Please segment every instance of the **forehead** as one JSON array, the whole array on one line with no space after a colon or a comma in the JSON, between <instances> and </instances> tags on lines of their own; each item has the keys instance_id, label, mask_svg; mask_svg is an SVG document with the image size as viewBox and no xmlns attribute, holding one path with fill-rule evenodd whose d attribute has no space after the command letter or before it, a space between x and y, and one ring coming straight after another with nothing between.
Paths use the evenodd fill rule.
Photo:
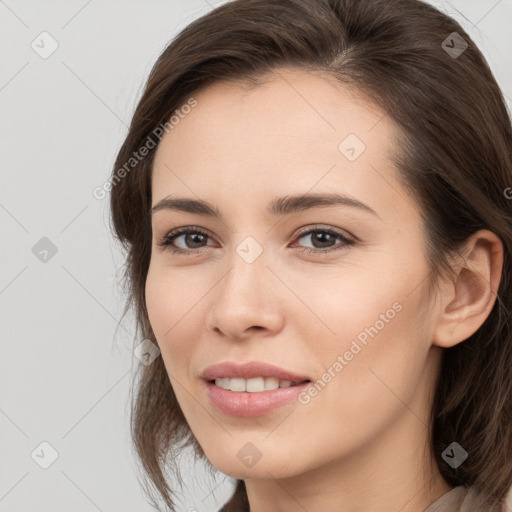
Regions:
<instances>
[{"instance_id":1,"label":"forehead","mask_svg":"<svg viewBox=\"0 0 512 512\"><path fill-rule=\"evenodd\" d=\"M170 194L190 197L194 195L218 204L236 200L246 205L261 203L261 198L296 193L333 191L350 194L368 203L377 210L389 207L391 201L400 216L412 207L395 178L395 170L389 156L394 149L394 125L381 109L339 84L316 75L297 71L282 71L256 86L224 82L214 83L194 95L197 103L161 140L155 156L152 182L153 204Z\"/></svg>"}]
</instances>

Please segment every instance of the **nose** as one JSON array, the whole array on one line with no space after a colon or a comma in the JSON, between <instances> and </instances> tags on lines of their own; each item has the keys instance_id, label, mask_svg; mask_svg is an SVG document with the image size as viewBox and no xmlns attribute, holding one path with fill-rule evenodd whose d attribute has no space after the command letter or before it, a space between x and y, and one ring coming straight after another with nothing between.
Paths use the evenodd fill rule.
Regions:
<instances>
[{"instance_id":1,"label":"nose","mask_svg":"<svg viewBox=\"0 0 512 512\"><path fill-rule=\"evenodd\" d=\"M240 340L256 336L265 336L279 332L283 325L283 298L278 297L276 290L279 286L279 282L267 266L268 262L264 257L264 253L250 264L235 252L230 260L230 267L212 291L213 295L213 302L208 316L207 327L229 339Z\"/></svg>"}]
</instances>

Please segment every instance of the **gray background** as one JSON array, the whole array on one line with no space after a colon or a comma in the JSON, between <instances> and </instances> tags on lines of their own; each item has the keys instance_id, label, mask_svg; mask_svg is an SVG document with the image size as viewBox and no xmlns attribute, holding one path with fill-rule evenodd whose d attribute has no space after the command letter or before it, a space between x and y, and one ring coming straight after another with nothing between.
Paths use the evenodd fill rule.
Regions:
<instances>
[{"instance_id":1,"label":"gray background","mask_svg":"<svg viewBox=\"0 0 512 512\"><path fill-rule=\"evenodd\" d=\"M118 328L124 301L117 283L122 257L108 229L108 197L98 201L91 192L107 179L150 68L165 45L184 26L222 2L199 0L137 2L116 0L20 1L0 1L0 38L3 51L0 72L0 145L2 184L0 191L1 251L0 299L2 308L0 370L0 416L1 440L0 475L0 512L150 511L137 480L135 460L130 447L128 424L128 393L134 365L141 363L133 356L133 320L127 317ZM455 17L471 35L485 55L512 108L512 0L455 0L433 3ZM182 461L186 484L180 505L182 511L212 512L230 496L233 481L221 474L212 481L185 453ZM39 56L54 44L59 46L47 59ZM52 449L59 455L47 469L40 467L52 462Z\"/></svg>"}]
</instances>

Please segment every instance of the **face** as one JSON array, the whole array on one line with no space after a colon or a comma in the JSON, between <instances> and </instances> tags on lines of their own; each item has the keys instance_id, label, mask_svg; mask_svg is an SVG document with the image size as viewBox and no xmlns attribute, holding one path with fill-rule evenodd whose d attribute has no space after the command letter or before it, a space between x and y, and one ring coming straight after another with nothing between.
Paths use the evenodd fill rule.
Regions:
<instances>
[{"instance_id":1,"label":"face","mask_svg":"<svg viewBox=\"0 0 512 512\"><path fill-rule=\"evenodd\" d=\"M381 456L393 447L391 431L400 432L400 441L413 444L425 434L420 418L427 422L430 405L427 401L435 379L440 349L432 346L433 327L425 294L428 270L424 252L424 235L418 208L398 182L390 157L395 127L382 111L333 82L303 72L287 70L255 88L218 82L194 96L198 104L162 138L155 156L152 180L152 250L146 288L147 311L171 383L190 428L212 464L223 472L237 478L287 478L351 459L370 446L382 445ZM165 200L205 201L218 212L213 215L186 202L177 203ZM214 371L208 368L221 363L233 363ZM290 198L314 194L310 201ZM329 202L336 195L346 200Z\"/></svg>"}]
</instances>

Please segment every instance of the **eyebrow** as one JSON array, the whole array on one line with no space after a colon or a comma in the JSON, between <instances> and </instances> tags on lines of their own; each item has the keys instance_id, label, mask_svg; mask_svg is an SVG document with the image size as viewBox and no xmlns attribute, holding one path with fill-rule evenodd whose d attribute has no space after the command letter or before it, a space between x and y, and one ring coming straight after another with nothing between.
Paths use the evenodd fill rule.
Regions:
<instances>
[{"instance_id":1,"label":"eyebrow","mask_svg":"<svg viewBox=\"0 0 512 512\"><path fill-rule=\"evenodd\" d=\"M273 216L283 216L317 207L324 206L340 205L359 209L375 216L380 219L380 217L376 211L366 204L351 196L334 193L311 193L309 194L287 196L273 199L269 204L267 208L268 213ZM179 198L168 196L160 201L150 209L149 213L152 214L162 210L172 210L207 216L217 217L222 220L222 216L218 208L207 201L188 198Z\"/></svg>"}]
</instances>

